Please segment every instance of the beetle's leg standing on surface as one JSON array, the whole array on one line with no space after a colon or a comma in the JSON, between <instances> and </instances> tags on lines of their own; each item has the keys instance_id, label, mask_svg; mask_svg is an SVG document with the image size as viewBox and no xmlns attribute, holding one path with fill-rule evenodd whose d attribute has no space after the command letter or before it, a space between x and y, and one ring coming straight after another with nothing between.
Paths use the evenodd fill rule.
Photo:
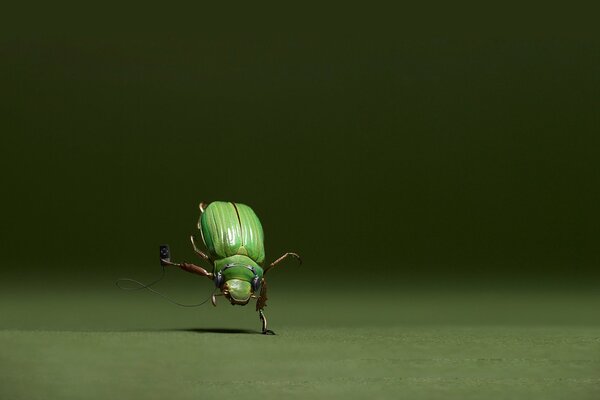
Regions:
<instances>
[{"instance_id":1,"label":"beetle's leg standing on surface","mask_svg":"<svg viewBox=\"0 0 600 400\"><path fill-rule=\"evenodd\" d=\"M188 272L204 276L212 280L214 275L203 268L193 264L187 263L175 263L162 259L160 260L163 265L175 266L180 268Z\"/></svg>"},{"instance_id":2,"label":"beetle's leg standing on surface","mask_svg":"<svg viewBox=\"0 0 600 400\"><path fill-rule=\"evenodd\" d=\"M267 329L267 320L262 310L259 310L259 317L262 322L262 333L268 335L275 335L275 332L271 330Z\"/></svg>"},{"instance_id":3,"label":"beetle's leg standing on surface","mask_svg":"<svg viewBox=\"0 0 600 400\"><path fill-rule=\"evenodd\" d=\"M267 295L267 285L265 280L263 277L261 284L261 288L260 295L257 300L256 309L259 313L259 317L262 323L262 334L269 334L273 335L276 333L271 330L267 329L267 322L266 317L264 314L263 309L266 305Z\"/></svg>"},{"instance_id":4,"label":"beetle's leg standing on surface","mask_svg":"<svg viewBox=\"0 0 600 400\"><path fill-rule=\"evenodd\" d=\"M267 329L267 321L263 311L263 309L266 305L267 295L267 288L266 281L263 277L260 296L257 300L256 308L259 313L259 317L262 322L262 334L276 334L271 330ZM296 258L302 265L302 260L298 254L292 252L288 252L283 255L270 264L269 266L265 268L263 276L264 274L265 276L267 272L289 256Z\"/></svg>"},{"instance_id":5,"label":"beetle's leg standing on surface","mask_svg":"<svg viewBox=\"0 0 600 400\"><path fill-rule=\"evenodd\" d=\"M299 255L295 253L291 252L287 252L269 265L269 266L265 268L264 273L265 274L271 269L277 265L277 264L285 259L289 256L296 258L299 262L301 266L302 262L302 261Z\"/></svg>"},{"instance_id":6,"label":"beetle's leg standing on surface","mask_svg":"<svg viewBox=\"0 0 600 400\"><path fill-rule=\"evenodd\" d=\"M266 307L267 295L267 284L265 279L263 278L261 282L261 287L259 296L257 299L256 307L256 311L259 311Z\"/></svg>"}]
</instances>

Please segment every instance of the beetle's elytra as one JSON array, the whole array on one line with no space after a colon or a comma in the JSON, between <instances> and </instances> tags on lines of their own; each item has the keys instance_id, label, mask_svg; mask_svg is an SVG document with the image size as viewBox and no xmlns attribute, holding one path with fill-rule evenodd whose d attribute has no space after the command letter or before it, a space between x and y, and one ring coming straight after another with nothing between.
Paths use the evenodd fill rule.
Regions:
<instances>
[{"instance_id":1,"label":"beetle's elytra","mask_svg":"<svg viewBox=\"0 0 600 400\"><path fill-rule=\"evenodd\" d=\"M286 258L291 256L301 261L297 253L288 252L267 266L263 268L265 258L263 230L260 221L252 209L246 205L239 203L217 201L209 204L201 203L199 207L201 214L197 225L208 254L198 249L192 235L191 240L195 252L206 262L212 266L211 273L199 266L188 263L175 263L166 258L161 258L161 264L166 265L176 266L186 271L204 276L212 280L221 293L216 296L223 295L234 305L247 305L251 299L256 299L256 309L262 322L262 333L267 334L275 334L267 328L267 321L262 308L266 307L267 293L267 287L265 277L268 271ZM211 301L216 305L216 298L214 294Z\"/></svg>"}]
</instances>

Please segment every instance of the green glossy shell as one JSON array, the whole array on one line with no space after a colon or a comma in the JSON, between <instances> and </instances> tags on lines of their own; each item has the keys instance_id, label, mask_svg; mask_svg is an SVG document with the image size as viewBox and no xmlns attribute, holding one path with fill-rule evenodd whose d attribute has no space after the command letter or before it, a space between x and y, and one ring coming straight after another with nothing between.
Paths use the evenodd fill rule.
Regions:
<instances>
[{"instance_id":1,"label":"green glossy shell","mask_svg":"<svg viewBox=\"0 0 600 400\"><path fill-rule=\"evenodd\" d=\"M236 255L246 256L260 265L264 262L265 257L264 246L264 235L260 221L252 209L244 204L218 201L210 203L202 214L198 225L201 231L203 240L211 256L215 260L224 259Z\"/></svg>"}]
</instances>

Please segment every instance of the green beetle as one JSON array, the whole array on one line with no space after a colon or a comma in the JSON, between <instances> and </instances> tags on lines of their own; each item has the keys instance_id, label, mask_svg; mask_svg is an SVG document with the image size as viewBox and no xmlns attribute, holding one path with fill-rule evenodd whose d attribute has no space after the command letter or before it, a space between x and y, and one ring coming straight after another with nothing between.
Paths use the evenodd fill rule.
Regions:
<instances>
[{"instance_id":1,"label":"green beetle","mask_svg":"<svg viewBox=\"0 0 600 400\"><path fill-rule=\"evenodd\" d=\"M246 205L239 203L215 201L209 204L200 203L200 217L198 225L204 243L208 251L208 255L198 249L195 243L194 236L190 237L194 251L203 259L212 265L212 272L194 264L186 263L174 263L167 258L161 258L161 264L166 265L176 266L186 271L207 277L212 280L221 293L212 296L212 303L216 306L216 296L223 295L234 305L247 305L252 298L257 300L256 306L262 325L262 334L275 334L267 328L267 320L263 312L267 298L267 288L265 277L267 272L288 257L295 257L301 264L301 260L297 253L288 252L267 266L263 268L265 258L263 230L260 221L252 209Z\"/></svg>"}]
</instances>

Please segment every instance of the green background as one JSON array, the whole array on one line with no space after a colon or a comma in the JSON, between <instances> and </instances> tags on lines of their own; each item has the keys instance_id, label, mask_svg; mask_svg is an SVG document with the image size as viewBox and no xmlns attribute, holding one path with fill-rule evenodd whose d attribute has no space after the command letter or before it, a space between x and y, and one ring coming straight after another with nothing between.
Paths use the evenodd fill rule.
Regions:
<instances>
[{"instance_id":1,"label":"green background","mask_svg":"<svg viewBox=\"0 0 600 400\"><path fill-rule=\"evenodd\" d=\"M229 372L248 390L244 396L361 396L371 393L384 397L400 390L414 397L517 396L593 397L599 390L599 265L600 209L599 161L600 45L589 11L493 7L485 8L433 5L400 9L309 6L248 7L128 6L54 4L7 11L0 35L1 132L0 166L3 173L0 305L2 391L14 398L104 397L119 389L125 395L221 396ZM261 335L243 335L259 327L252 308L180 309L146 293L119 292L113 281L124 276L150 281L159 275L157 245L169 242L174 260L195 261L187 236L195 231L199 201L228 200L248 204L257 212L265 228L267 260L289 251L301 253L305 264L299 268L291 263L270 275L268 317L279 335L266 343ZM183 302L198 302L210 293L211 283L179 271L169 271L158 289ZM163 386L160 360L184 381ZM184 375L196 361L203 379ZM248 373L250 360L259 363Z\"/></svg>"}]
</instances>

